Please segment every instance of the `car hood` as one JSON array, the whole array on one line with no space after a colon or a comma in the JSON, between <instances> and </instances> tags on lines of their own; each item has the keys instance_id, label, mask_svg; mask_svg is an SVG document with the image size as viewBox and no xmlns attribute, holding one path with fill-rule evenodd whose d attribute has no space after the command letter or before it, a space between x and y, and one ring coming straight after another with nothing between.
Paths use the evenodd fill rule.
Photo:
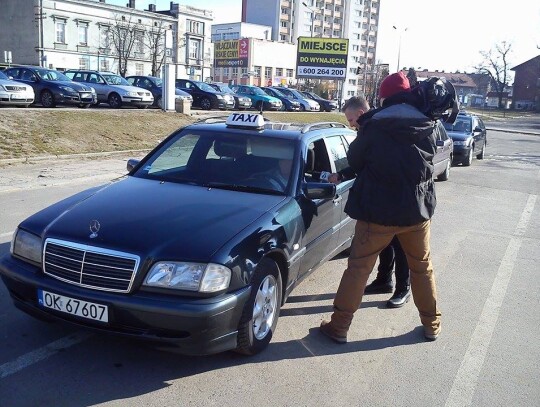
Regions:
<instances>
[{"instance_id":1,"label":"car hood","mask_svg":"<svg viewBox=\"0 0 540 407\"><path fill-rule=\"evenodd\" d=\"M448 136L454 140L466 140L472 136L470 133L456 132L451 131L447 131Z\"/></svg>"},{"instance_id":2,"label":"car hood","mask_svg":"<svg viewBox=\"0 0 540 407\"><path fill-rule=\"evenodd\" d=\"M55 84L59 86L65 86L70 87L76 90L77 91L85 91L90 92L92 88L88 85L83 84L71 81L50 81L52 82L47 82L50 83Z\"/></svg>"},{"instance_id":3,"label":"car hood","mask_svg":"<svg viewBox=\"0 0 540 407\"><path fill-rule=\"evenodd\" d=\"M180 259L195 261L209 260L216 251L242 230L283 200L285 196L276 196L232 191L143 179L128 176L103 188L95 190L92 194L79 200L67 208L59 208L57 217L47 226L45 236L95 246L157 258ZM100 225L98 236L91 239L89 227L91 220L97 220Z\"/></svg>"}]
</instances>

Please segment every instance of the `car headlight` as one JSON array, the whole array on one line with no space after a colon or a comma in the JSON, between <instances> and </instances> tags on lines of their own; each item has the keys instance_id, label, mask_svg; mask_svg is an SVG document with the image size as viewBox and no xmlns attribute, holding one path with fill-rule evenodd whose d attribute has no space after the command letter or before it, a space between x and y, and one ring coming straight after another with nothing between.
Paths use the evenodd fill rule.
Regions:
<instances>
[{"instance_id":1,"label":"car headlight","mask_svg":"<svg viewBox=\"0 0 540 407\"><path fill-rule=\"evenodd\" d=\"M18 229L15 233L12 240L10 249L11 253L18 256L29 260L36 263L41 263L42 249L42 242L40 237L33 234L20 229Z\"/></svg>"},{"instance_id":2,"label":"car headlight","mask_svg":"<svg viewBox=\"0 0 540 407\"><path fill-rule=\"evenodd\" d=\"M231 277L231 270L223 265L208 263L166 262L158 262L152 267L145 280L144 285L152 287L157 287L181 290L197 291L210 293L220 291L226 289L229 285Z\"/></svg>"},{"instance_id":3,"label":"car headlight","mask_svg":"<svg viewBox=\"0 0 540 407\"><path fill-rule=\"evenodd\" d=\"M216 95L217 99L223 99L223 96L221 95Z\"/></svg>"},{"instance_id":4,"label":"car headlight","mask_svg":"<svg viewBox=\"0 0 540 407\"><path fill-rule=\"evenodd\" d=\"M0 90L3 90L7 91L7 90L4 86L0 85Z\"/></svg>"},{"instance_id":5,"label":"car headlight","mask_svg":"<svg viewBox=\"0 0 540 407\"><path fill-rule=\"evenodd\" d=\"M453 141L454 146L455 145L459 145L468 146L470 145L470 139L468 140L459 140Z\"/></svg>"},{"instance_id":6,"label":"car headlight","mask_svg":"<svg viewBox=\"0 0 540 407\"><path fill-rule=\"evenodd\" d=\"M74 88L67 86L60 86L60 89L64 90L64 91L72 93L76 93L77 92Z\"/></svg>"},{"instance_id":7,"label":"car headlight","mask_svg":"<svg viewBox=\"0 0 540 407\"><path fill-rule=\"evenodd\" d=\"M90 86L91 93L95 94L96 92L95 88L91 87Z\"/></svg>"},{"instance_id":8,"label":"car headlight","mask_svg":"<svg viewBox=\"0 0 540 407\"><path fill-rule=\"evenodd\" d=\"M125 95L132 97L137 97L138 95L138 93L136 92L129 91L125 93L127 94Z\"/></svg>"}]
</instances>

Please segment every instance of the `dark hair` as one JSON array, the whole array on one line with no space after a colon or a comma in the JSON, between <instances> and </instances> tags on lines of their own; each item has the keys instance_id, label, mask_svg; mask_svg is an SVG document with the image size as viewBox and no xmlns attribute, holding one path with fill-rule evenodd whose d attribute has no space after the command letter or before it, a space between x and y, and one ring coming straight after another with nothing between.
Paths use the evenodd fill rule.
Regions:
<instances>
[{"instance_id":1,"label":"dark hair","mask_svg":"<svg viewBox=\"0 0 540 407\"><path fill-rule=\"evenodd\" d=\"M367 100L362 96L353 96L346 101L341 109L343 112L348 109L351 108L357 109L360 108L366 111L370 110Z\"/></svg>"}]
</instances>

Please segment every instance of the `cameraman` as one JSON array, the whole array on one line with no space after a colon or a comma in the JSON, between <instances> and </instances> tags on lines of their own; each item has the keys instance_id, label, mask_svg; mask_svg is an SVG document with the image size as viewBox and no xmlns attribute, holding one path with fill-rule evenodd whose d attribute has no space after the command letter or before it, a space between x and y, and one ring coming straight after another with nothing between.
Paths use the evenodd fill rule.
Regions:
<instances>
[{"instance_id":1,"label":"cameraman","mask_svg":"<svg viewBox=\"0 0 540 407\"><path fill-rule=\"evenodd\" d=\"M357 221L349 259L334 300L334 310L330 321L322 321L320 328L322 333L338 343L347 343L347 335L354 313L359 308L367 281L380 252L397 236L406 255L410 271L411 286L414 300L424 327L424 337L428 340L436 340L440 332L440 313L437 307L436 288L430 253L430 220L434 212L436 201L433 179L433 156L436 150L434 131L435 123L411 104L403 103L403 94L410 91L409 81L401 71L384 78L380 88L381 108L366 112L358 118L358 137L351 143L347 156L349 165L357 176L345 207L346 214ZM349 110L346 105L344 112L350 123Z\"/></svg>"}]
</instances>

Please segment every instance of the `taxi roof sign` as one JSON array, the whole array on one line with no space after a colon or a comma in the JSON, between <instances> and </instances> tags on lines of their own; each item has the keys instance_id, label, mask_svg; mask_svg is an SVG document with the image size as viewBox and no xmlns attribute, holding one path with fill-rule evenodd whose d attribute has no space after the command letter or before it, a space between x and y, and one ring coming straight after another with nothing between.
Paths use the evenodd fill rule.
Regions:
<instances>
[{"instance_id":1,"label":"taxi roof sign","mask_svg":"<svg viewBox=\"0 0 540 407\"><path fill-rule=\"evenodd\" d=\"M226 121L227 126L256 128L261 129L259 128L264 128L264 118L261 114L239 113L233 113L229 115Z\"/></svg>"}]
</instances>

